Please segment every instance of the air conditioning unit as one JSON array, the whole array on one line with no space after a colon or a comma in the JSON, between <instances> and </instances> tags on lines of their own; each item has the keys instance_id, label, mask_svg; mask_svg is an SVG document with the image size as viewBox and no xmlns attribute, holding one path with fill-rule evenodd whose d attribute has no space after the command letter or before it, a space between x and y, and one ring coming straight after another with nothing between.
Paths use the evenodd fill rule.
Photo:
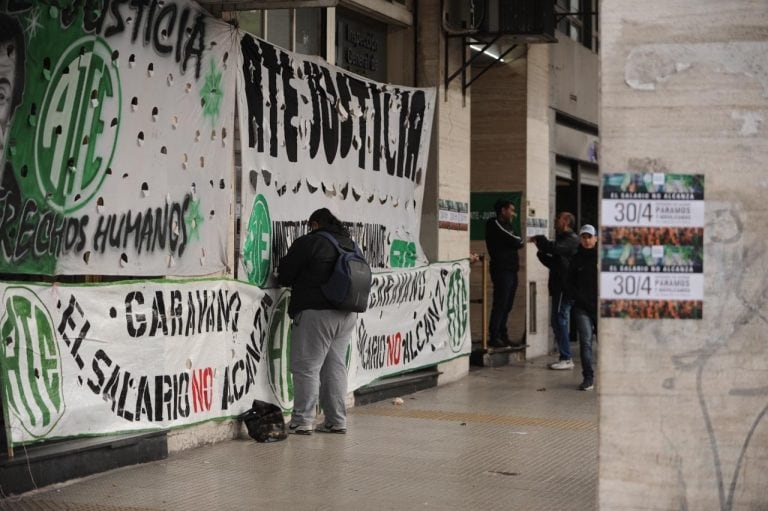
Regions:
<instances>
[{"instance_id":1,"label":"air conditioning unit","mask_svg":"<svg viewBox=\"0 0 768 511\"><path fill-rule=\"evenodd\" d=\"M555 31L554 0L486 0L486 10L481 27L480 34L502 34L512 41L522 43L539 43L556 42Z\"/></svg>"}]
</instances>

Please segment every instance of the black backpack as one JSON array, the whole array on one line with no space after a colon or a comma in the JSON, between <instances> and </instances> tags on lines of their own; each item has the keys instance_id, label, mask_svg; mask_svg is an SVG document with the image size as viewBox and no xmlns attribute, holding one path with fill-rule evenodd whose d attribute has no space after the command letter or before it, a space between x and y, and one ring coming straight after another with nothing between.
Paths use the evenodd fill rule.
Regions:
<instances>
[{"instance_id":1,"label":"black backpack","mask_svg":"<svg viewBox=\"0 0 768 511\"><path fill-rule=\"evenodd\" d=\"M338 310L354 312L364 312L368 306L368 300L372 283L372 272L358 245L353 241L353 250L347 250L341 247L337 239L330 233L323 231L317 231L317 233L332 243L338 252L338 256L331 275L328 280L320 288L326 299Z\"/></svg>"},{"instance_id":2,"label":"black backpack","mask_svg":"<svg viewBox=\"0 0 768 511\"><path fill-rule=\"evenodd\" d=\"M236 418L243 421L247 429L249 436L258 442L262 443L279 441L287 438L287 428L283 417L282 410L276 405L258 400L254 400L251 408Z\"/></svg>"}]
</instances>

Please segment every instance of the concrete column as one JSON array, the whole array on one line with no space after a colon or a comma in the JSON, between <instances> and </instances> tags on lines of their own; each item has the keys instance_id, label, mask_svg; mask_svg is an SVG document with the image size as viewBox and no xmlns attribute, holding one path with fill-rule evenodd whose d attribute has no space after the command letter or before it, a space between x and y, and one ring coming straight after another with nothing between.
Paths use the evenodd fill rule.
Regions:
<instances>
[{"instance_id":1,"label":"concrete column","mask_svg":"<svg viewBox=\"0 0 768 511\"><path fill-rule=\"evenodd\" d=\"M528 215L550 219L550 232L554 232L552 220L554 216L555 198L555 186L553 168L554 153L551 144L553 125L553 114L550 108L551 95L550 48L543 44L531 44L528 49L526 119L527 146L526 161L526 206ZM549 326L549 313L550 301L547 286L549 270L541 264L536 256L537 251L534 244L528 243L526 249L527 268L525 285L528 296L528 310L535 310L535 324L531 320L531 313L527 319L529 347L526 354L528 358L546 355L549 349L552 332ZM530 291L531 283L535 284L536 292L535 300L531 300Z\"/></svg>"},{"instance_id":2,"label":"concrete column","mask_svg":"<svg viewBox=\"0 0 768 511\"><path fill-rule=\"evenodd\" d=\"M438 229L438 198L469 202L470 148L470 91L463 97L460 78L454 79L446 90L444 85L445 73L445 45L449 44L449 74L460 68L462 45L459 39L448 40L443 33L441 26L441 2L437 0L421 0L418 6L417 87L436 86L438 91L435 120L433 126L429 165L427 170L424 202L422 210L422 245L429 260L451 260L469 257L469 231Z\"/></svg>"},{"instance_id":3,"label":"concrete column","mask_svg":"<svg viewBox=\"0 0 768 511\"><path fill-rule=\"evenodd\" d=\"M469 232L438 229L438 198L469 202L470 156L470 102L469 91L463 97L460 79L455 80L445 89L445 48L448 43L449 74L458 68L461 58L462 45L459 40L448 41L442 30L441 0L421 0L413 6L418 10L417 25L416 85L420 87L437 87L437 99L425 185L424 202L422 208L421 243L429 261L446 261L469 257ZM467 374L469 367L468 358L461 357L437 366L441 374L439 385L457 380Z\"/></svg>"},{"instance_id":4,"label":"concrete column","mask_svg":"<svg viewBox=\"0 0 768 511\"><path fill-rule=\"evenodd\" d=\"M765 122L768 117L768 5L763 1L604 0L601 4L601 172L649 171L705 174L706 221L704 248L705 299L703 320L601 320L599 328L600 457L599 502L601 509L707 510L768 509L768 229L766 225L768 140Z\"/></svg>"}]
</instances>

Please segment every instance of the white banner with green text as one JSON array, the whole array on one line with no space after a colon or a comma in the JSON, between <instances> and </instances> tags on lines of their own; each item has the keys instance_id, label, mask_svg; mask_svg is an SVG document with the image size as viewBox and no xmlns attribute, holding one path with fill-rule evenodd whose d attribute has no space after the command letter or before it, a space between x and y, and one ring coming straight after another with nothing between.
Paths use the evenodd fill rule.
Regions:
<instances>
[{"instance_id":1,"label":"white banner with green text","mask_svg":"<svg viewBox=\"0 0 768 511\"><path fill-rule=\"evenodd\" d=\"M185 280L133 281L99 285L36 284L23 282L0 284L0 334L4 341L0 350L0 372L6 433L10 444L27 444L49 439L168 428L235 416L249 408L254 398L274 403L290 412L293 394L290 372L290 320L286 314L290 292L284 289L266 290L230 279ZM360 314L350 345L349 391L383 377L431 365L470 353L468 321L468 262L462 261L376 274L368 312Z\"/></svg>"},{"instance_id":2,"label":"white banner with green text","mask_svg":"<svg viewBox=\"0 0 768 511\"><path fill-rule=\"evenodd\" d=\"M200 6L189 0L167 0L163 2L62 2L51 0L0 0L0 69L9 70L0 105L0 272L51 275L208 275L223 270L227 264L226 250L233 199L233 137L238 45L233 27L208 15Z\"/></svg>"}]
</instances>

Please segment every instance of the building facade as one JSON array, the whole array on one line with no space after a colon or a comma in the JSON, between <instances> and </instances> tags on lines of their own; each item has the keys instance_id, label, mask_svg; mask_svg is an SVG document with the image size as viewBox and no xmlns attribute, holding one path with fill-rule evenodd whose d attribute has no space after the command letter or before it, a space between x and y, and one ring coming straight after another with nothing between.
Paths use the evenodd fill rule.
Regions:
<instances>
[{"instance_id":1,"label":"building facade","mask_svg":"<svg viewBox=\"0 0 768 511\"><path fill-rule=\"evenodd\" d=\"M462 260L485 251L482 241L474 240L471 225L473 195L493 192L516 194L520 199L521 236L530 220L540 221L538 227L552 236L554 212L571 209L580 221L597 223L597 53L598 46L597 17L586 2L557 2L557 24L546 41L502 38L488 45L482 38L494 28L472 19L464 23L466 2L365 0L311 1L234 1L202 3L210 13L276 45L301 54L314 55L364 78L399 85L435 88L437 97L425 182L420 241L429 262ZM551 347L545 269L536 263L534 248L525 247L516 304L510 321L514 335L527 337L529 358L546 354ZM170 431L164 443L169 452L227 439L239 434L237 421L210 422ZM463 377L470 368L466 355L437 365L440 384ZM483 338L482 314L476 307L472 312L472 339ZM473 299L482 294L480 265L473 268L470 290ZM229 247L229 268L236 267L240 246ZM495 50L497 55L511 49L505 62L488 56ZM141 146L145 139L142 131L136 141ZM235 168L240 167L235 150ZM152 63L146 71L152 76ZM169 87L174 77L167 76Z\"/></svg>"}]
</instances>

